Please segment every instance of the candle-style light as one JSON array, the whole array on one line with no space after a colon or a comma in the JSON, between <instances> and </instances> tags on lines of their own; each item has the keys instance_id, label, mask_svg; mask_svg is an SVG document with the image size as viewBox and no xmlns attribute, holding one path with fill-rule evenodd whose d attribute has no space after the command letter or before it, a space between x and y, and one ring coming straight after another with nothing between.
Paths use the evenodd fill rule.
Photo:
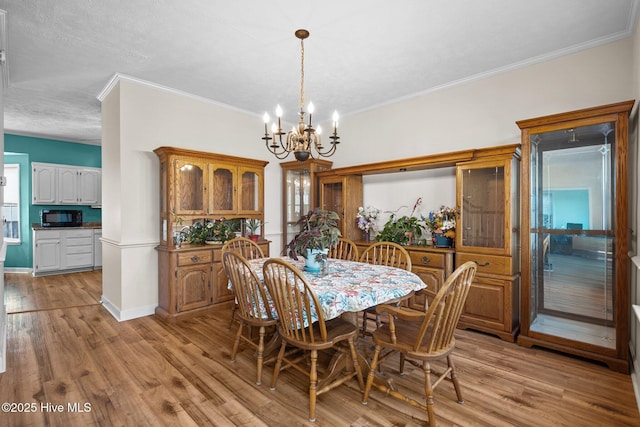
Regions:
<instances>
[{"instance_id":1,"label":"candle-style light","mask_svg":"<svg viewBox=\"0 0 640 427\"><path fill-rule=\"evenodd\" d=\"M307 110L309 114L308 122L305 124L304 95L304 39L309 38L309 31L302 29L295 31L295 35L301 42L301 69L299 122L297 127L293 127L290 132L283 132L281 125L282 108L278 104L276 110L277 124L273 122L270 135L267 126L270 119L266 111L263 117L265 125L265 133L262 138L265 142L267 149L279 159L285 159L292 151L297 160L302 161L318 156L327 157L333 155L340 141L337 133L338 121L338 114L336 110L333 115L333 134L329 136L331 140L329 148L324 148L321 141L321 128L314 129L312 122L312 116L314 112L314 107L312 103L308 104ZM283 141L283 135L287 136ZM314 157L313 150L316 154Z\"/></svg>"}]
</instances>

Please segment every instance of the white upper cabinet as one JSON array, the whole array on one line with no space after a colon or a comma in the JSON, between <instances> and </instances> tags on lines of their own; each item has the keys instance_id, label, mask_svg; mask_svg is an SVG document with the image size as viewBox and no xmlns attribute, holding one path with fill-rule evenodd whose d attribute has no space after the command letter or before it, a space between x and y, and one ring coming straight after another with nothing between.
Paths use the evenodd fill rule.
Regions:
<instances>
[{"instance_id":1,"label":"white upper cabinet","mask_svg":"<svg viewBox=\"0 0 640 427\"><path fill-rule=\"evenodd\" d=\"M32 163L32 204L57 204L57 168L53 165L49 165Z\"/></svg>"},{"instance_id":2,"label":"white upper cabinet","mask_svg":"<svg viewBox=\"0 0 640 427\"><path fill-rule=\"evenodd\" d=\"M32 184L33 204L64 205L100 205L101 197L101 169L64 165L40 163L32 163Z\"/></svg>"}]
</instances>

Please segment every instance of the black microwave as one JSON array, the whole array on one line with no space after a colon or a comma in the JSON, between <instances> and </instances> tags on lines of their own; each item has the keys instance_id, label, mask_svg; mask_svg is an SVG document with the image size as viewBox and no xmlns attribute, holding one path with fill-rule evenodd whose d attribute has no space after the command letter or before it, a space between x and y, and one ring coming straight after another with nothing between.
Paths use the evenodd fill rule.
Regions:
<instances>
[{"instance_id":1,"label":"black microwave","mask_svg":"<svg viewBox=\"0 0 640 427\"><path fill-rule=\"evenodd\" d=\"M41 223L41 227L78 227L83 225L82 212L81 210L54 210L44 209L40 211Z\"/></svg>"}]
</instances>

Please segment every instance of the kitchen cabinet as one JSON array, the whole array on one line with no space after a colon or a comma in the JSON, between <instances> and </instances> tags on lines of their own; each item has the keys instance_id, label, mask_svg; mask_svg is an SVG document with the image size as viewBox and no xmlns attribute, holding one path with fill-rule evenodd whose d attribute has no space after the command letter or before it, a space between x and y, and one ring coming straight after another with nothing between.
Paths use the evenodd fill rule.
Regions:
<instances>
[{"instance_id":1,"label":"kitchen cabinet","mask_svg":"<svg viewBox=\"0 0 640 427\"><path fill-rule=\"evenodd\" d=\"M57 230L48 230L44 231L34 231L33 240L33 275L54 271L61 270L61 231Z\"/></svg>"},{"instance_id":2,"label":"kitchen cabinet","mask_svg":"<svg viewBox=\"0 0 640 427\"><path fill-rule=\"evenodd\" d=\"M33 204L62 205L100 205L101 195L101 169L66 165L39 163L33 162L32 167L32 184Z\"/></svg>"},{"instance_id":3,"label":"kitchen cabinet","mask_svg":"<svg viewBox=\"0 0 640 427\"><path fill-rule=\"evenodd\" d=\"M33 231L33 274L36 275L93 269L94 261L94 229L71 228L73 229L66 229L44 230L38 229Z\"/></svg>"},{"instance_id":4,"label":"kitchen cabinet","mask_svg":"<svg viewBox=\"0 0 640 427\"><path fill-rule=\"evenodd\" d=\"M100 269L102 266L102 243L101 241L102 233L101 229L94 229L94 235L93 233L94 243L94 264L93 262L94 269Z\"/></svg>"},{"instance_id":5,"label":"kitchen cabinet","mask_svg":"<svg viewBox=\"0 0 640 427\"><path fill-rule=\"evenodd\" d=\"M283 185L282 194L283 205L282 210L283 223L282 228L283 232L282 247L286 246L300 230L300 226L296 224L300 218L311 210L319 206L319 194L317 173L322 171L331 169L332 162L318 159L309 159L303 162L297 161L281 163L282 173L282 181Z\"/></svg>"},{"instance_id":6,"label":"kitchen cabinet","mask_svg":"<svg viewBox=\"0 0 640 427\"><path fill-rule=\"evenodd\" d=\"M519 239L520 221L519 181L520 151L519 146L506 146L493 149L479 150L475 160L459 163L456 168L456 193L459 215L456 231L456 267L468 261L475 261L478 265L476 276L471 286L458 327L478 330L496 335L505 340L513 342L519 329L520 269Z\"/></svg>"},{"instance_id":7,"label":"kitchen cabinet","mask_svg":"<svg viewBox=\"0 0 640 427\"><path fill-rule=\"evenodd\" d=\"M330 171L319 173L320 203L321 209L333 211L337 212L340 218L338 225L343 236L354 241L358 240L362 238L362 232L357 226L356 217L359 209L363 204L363 187L361 175L335 175Z\"/></svg>"}]
</instances>

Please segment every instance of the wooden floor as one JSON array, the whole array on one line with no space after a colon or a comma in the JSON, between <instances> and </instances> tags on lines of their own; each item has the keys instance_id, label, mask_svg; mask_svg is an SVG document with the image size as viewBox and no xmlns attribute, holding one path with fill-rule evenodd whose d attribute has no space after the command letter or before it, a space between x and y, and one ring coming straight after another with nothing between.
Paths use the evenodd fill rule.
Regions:
<instances>
[{"instance_id":1,"label":"wooden floor","mask_svg":"<svg viewBox=\"0 0 640 427\"><path fill-rule=\"evenodd\" d=\"M161 426L219 425L224 426L307 426L308 402L305 380L291 369L281 374L277 391L269 391L270 368L266 369L263 386L254 386L254 359L248 349L240 354L235 364L228 361L232 335L227 329L230 308L175 325L164 324L152 316L119 323L98 302L100 291L100 273L90 272L44 278L6 274L9 317L7 372L0 374L0 401L16 403L12 408L21 412L0 412L0 426ZM436 414L439 426L639 426L640 420L630 377L610 370L598 364L539 349L529 349L472 331L458 331L455 358L465 399L465 405L456 404L454 388L447 382L436 389ZM425 423L426 415L419 410L374 390L367 406L360 405L361 393L353 380L318 398L316 426L416 426ZM422 387L421 372L409 365L405 378L395 375L396 363L388 363L386 373L400 387L406 387L419 396Z\"/></svg>"}]
</instances>

